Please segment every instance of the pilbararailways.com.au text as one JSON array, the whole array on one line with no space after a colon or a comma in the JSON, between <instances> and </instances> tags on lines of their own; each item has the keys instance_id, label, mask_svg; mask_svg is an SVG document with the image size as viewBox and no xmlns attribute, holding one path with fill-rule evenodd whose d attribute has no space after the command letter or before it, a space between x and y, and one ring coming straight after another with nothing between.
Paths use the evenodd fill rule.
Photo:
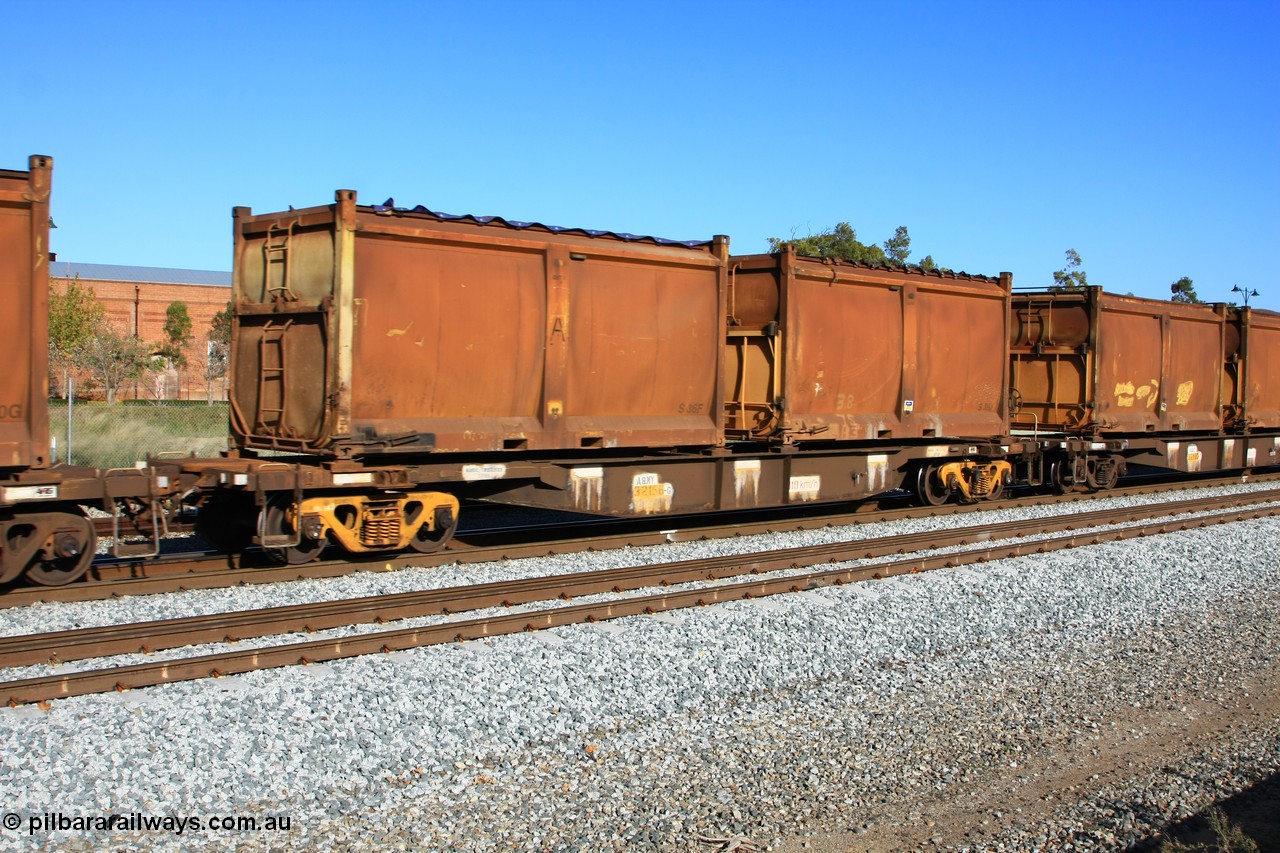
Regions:
<instances>
[{"instance_id":1,"label":"pilbararailways.com.au text","mask_svg":"<svg viewBox=\"0 0 1280 853\"><path fill-rule=\"evenodd\" d=\"M222 832L289 832L292 828L291 816L285 815L255 816L243 815L153 815L136 812L89 815L67 814L60 812L46 812L24 816L13 812L7 812L0 819L4 829L15 832L25 829L27 835L57 832L165 832L180 836L185 833L209 831Z\"/></svg>"}]
</instances>

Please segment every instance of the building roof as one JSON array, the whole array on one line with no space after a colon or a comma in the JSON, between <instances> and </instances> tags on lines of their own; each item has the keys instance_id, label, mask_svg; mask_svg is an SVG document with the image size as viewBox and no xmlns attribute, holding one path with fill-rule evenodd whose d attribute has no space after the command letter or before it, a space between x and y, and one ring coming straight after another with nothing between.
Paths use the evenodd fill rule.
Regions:
<instances>
[{"instance_id":1,"label":"building roof","mask_svg":"<svg viewBox=\"0 0 1280 853\"><path fill-rule=\"evenodd\" d=\"M58 260L50 264L50 276L56 278L72 278L77 276L85 280L149 283L231 286L232 273L224 271L199 270L66 262Z\"/></svg>"}]
</instances>

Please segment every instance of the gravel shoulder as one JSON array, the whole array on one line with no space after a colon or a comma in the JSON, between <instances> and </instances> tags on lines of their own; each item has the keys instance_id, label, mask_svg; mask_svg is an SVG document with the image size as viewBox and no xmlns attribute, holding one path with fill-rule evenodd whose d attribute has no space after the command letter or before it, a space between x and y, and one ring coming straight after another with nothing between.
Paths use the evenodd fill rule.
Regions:
<instances>
[{"instance_id":1,"label":"gravel shoulder","mask_svg":"<svg viewBox=\"0 0 1280 853\"><path fill-rule=\"evenodd\" d=\"M1079 849L1119 849L1133 840L1116 838L1115 829L1133 829L1129 814L1149 808L1174 825L1178 816L1172 807L1177 795L1169 789L1187 781L1188 770L1207 769L1213 774L1224 748L1240 752L1268 748L1267 737L1274 739L1280 717L1280 673L1271 670L1233 685L1238 692L1224 699L1206 698L1172 709L1124 708L1095 734L1034 755L1017 771L989 773L972 782L905 806L891 807L866 819L869 828L783 840L774 848L781 853L812 851L843 853L930 849L958 850L1008 846L1003 840L1027 837L1029 829L1057 825L1067 829L1075 820L1077 832L1066 831L1054 843L1076 844ZM1280 849L1280 790L1263 779L1262 790L1236 808L1229 808L1227 815L1266 850ZM1210 844L1214 838L1198 826L1182 832L1156 832L1141 845L1155 851L1164 837ZM1224 773L1220 792L1210 781L1200 799L1230 793L1229 774ZM1108 815L1120 815L1112 827L1106 826Z\"/></svg>"}]
</instances>

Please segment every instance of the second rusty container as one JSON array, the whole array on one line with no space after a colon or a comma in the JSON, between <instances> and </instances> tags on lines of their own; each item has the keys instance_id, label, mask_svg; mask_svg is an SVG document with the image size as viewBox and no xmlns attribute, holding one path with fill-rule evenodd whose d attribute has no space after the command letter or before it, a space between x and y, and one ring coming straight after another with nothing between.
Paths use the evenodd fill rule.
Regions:
<instances>
[{"instance_id":1,"label":"second rusty container","mask_svg":"<svg viewBox=\"0 0 1280 853\"><path fill-rule=\"evenodd\" d=\"M900 441L1001 436L1007 432L1005 387L1011 276L990 277L877 266L799 256L789 246L780 253L731 257L726 373L728 389L726 417L731 436L794 441Z\"/></svg>"}]
</instances>

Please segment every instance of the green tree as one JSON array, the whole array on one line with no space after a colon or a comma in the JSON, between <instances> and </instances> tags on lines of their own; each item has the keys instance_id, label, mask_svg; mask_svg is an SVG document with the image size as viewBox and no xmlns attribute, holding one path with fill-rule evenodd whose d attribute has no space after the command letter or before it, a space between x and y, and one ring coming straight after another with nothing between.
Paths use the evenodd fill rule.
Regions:
<instances>
[{"instance_id":1,"label":"green tree","mask_svg":"<svg viewBox=\"0 0 1280 853\"><path fill-rule=\"evenodd\" d=\"M133 337L120 334L106 324L98 328L84 343L81 349L81 364L88 369L105 390L108 406L114 405L117 391L124 382L139 377L147 366L150 356L149 347Z\"/></svg>"},{"instance_id":2,"label":"green tree","mask_svg":"<svg viewBox=\"0 0 1280 853\"><path fill-rule=\"evenodd\" d=\"M166 309L166 317L163 329L164 339L154 353L155 358L148 367L159 377L163 377L171 369L176 371L178 385L174 394L181 397L182 372L188 363L187 350L193 338L192 331L192 323L186 304L180 301L176 301L169 304ZM164 379L157 378L157 399L164 398Z\"/></svg>"},{"instance_id":3,"label":"green tree","mask_svg":"<svg viewBox=\"0 0 1280 853\"><path fill-rule=\"evenodd\" d=\"M1052 273L1055 284L1048 288L1052 291L1068 291L1081 290L1088 286L1086 273L1081 269L1082 262L1077 250L1069 249L1065 252L1066 263L1063 269Z\"/></svg>"},{"instance_id":4,"label":"green tree","mask_svg":"<svg viewBox=\"0 0 1280 853\"><path fill-rule=\"evenodd\" d=\"M222 378L224 388L229 365L230 344L232 327L232 306L229 301L225 308L217 313L212 319L210 328L207 333L207 356L204 375L207 389L207 402L213 403L213 383Z\"/></svg>"},{"instance_id":5,"label":"green tree","mask_svg":"<svg viewBox=\"0 0 1280 853\"><path fill-rule=\"evenodd\" d=\"M84 346L97 330L103 327L105 322L105 309L96 299L92 288L81 285L77 276L66 281L65 287L59 289L51 288L49 296L49 357L50 367L62 376L58 391L60 395L67 388L72 371L81 365Z\"/></svg>"},{"instance_id":6,"label":"green tree","mask_svg":"<svg viewBox=\"0 0 1280 853\"><path fill-rule=\"evenodd\" d=\"M771 253L778 251L788 243L792 243L797 253L801 255L873 263L884 263L888 260L885 252L879 246L862 244L857 238L856 230L847 222L841 222L829 231L797 239L768 238Z\"/></svg>"},{"instance_id":7,"label":"green tree","mask_svg":"<svg viewBox=\"0 0 1280 853\"><path fill-rule=\"evenodd\" d=\"M1192 279L1184 276L1169 286L1172 294L1171 301L1182 303L1199 304L1201 301L1198 297L1194 288Z\"/></svg>"},{"instance_id":8,"label":"green tree","mask_svg":"<svg viewBox=\"0 0 1280 853\"><path fill-rule=\"evenodd\" d=\"M910 255L910 238L906 226L898 226L894 235L883 243L883 248L888 257L899 264L905 264L907 259Z\"/></svg>"},{"instance_id":9,"label":"green tree","mask_svg":"<svg viewBox=\"0 0 1280 853\"><path fill-rule=\"evenodd\" d=\"M880 246L864 244L858 240L856 231L848 222L840 222L831 230L800 238L793 237L789 239L768 237L769 252L778 252L788 243L794 245L797 254L810 256L876 264L905 264L911 253L910 246L911 240L906 226L899 226L893 235ZM918 264L922 269L931 271L939 268L932 256L928 255Z\"/></svg>"},{"instance_id":10,"label":"green tree","mask_svg":"<svg viewBox=\"0 0 1280 853\"><path fill-rule=\"evenodd\" d=\"M186 350L192 340L192 322L186 304L180 301L174 301L167 306L165 323L163 328L165 339L156 354L165 357L173 367L180 368L186 366Z\"/></svg>"}]
</instances>

